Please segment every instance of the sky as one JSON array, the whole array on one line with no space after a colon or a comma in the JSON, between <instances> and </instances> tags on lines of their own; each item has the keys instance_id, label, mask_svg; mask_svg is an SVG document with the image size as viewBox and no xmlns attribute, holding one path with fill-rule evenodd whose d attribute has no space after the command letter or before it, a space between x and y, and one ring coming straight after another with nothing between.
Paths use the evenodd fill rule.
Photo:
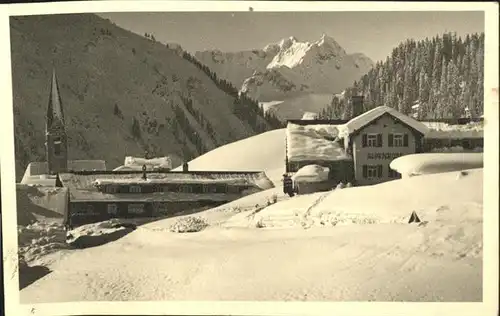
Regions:
<instances>
[{"instance_id":1,"label":"sky","mask_svg":"<svg viewBox=\"0 0 500 316\"><path fill-rule=\"evenodd\" d=\"M222 51L236 51L262 48L270 43L278 42L283 38L294 36L301 41L317 41L323 33L331 36L349 53L363 53L375 61L384 60L399 43L409 38L422 39L449 31L459 35L484 31L484 12L456 11L429 11L425 12L409 11L375 12L205 12L103 13L98 15L108 18L119 26L142 35L146 32L153 34L158 41L165 43L177 43L190 52L218 49Z\"/></svg>"}]
</instances>

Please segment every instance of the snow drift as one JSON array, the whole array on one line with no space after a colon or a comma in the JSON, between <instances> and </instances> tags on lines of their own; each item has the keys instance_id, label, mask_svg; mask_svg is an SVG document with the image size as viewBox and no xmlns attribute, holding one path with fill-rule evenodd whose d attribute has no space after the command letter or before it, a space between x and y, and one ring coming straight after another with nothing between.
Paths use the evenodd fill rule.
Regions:
<instances>
[{"instance_id":1,"label":"snow drift","mask_svg":"<svg viewBox=\"0 0 500 316\"><path fill-rule=\"evenodd\" d=\"M302 181L313 182L318 182L327 181L329 173L329 168L317 165L307 165L298 170L293 176L293 180L298 182Z\"/></svg>"},{"instance_id":2,"label":"snow drift","mask_svg":"<svg viewBox=\"0 0 500 316\"><path fill-rule=\"evenodd\" d=\"M67 208L67 197L68 192L66 188L45 187L17 184L16 186L17 208L17 215L18 225L22 225L25 226L36 222L37 217L52 218L62 218Z\"/></svg>"},{"instance_id":3,"label":"snow drift","mask_svg":"<svg viewBox=\"0 0 500 316\"><path fill-rule=\"evenodd\" d=\"M279 185L284 170L285 150L285 129L279 129L267 132L238 141L219 147L200 156L189 162L189 170L214 171L263 171L267 176L275 185ZM183 167L178 167L173 171L180 171Z\"/></svg>"},{"instance_id":4,"label":"snow drift","mask_svg":"<svg viewBox=\"0 0 500 316\"><path fill-rule=\"evenodd\" d=\"M390 168L400 173L404 177L409 177L417 175L439 173L464 170L464 169L483 168L483 153L424 153L422 154L418 154L406 155L395 159L390 163Z\"/></svg>"},{"instance_id":5,"label":"snow drift","mask_svg":"<svg viewBox=\"0 0 500 316\"><path fill-rule=\"evenodd\" d=\"M338 135L339 131L337 126L328 124L308 125L301 125L289 123L286 130L287 149L287 153L289 161L318 161L322 160L327 161L351 159L346 153L343 147L343 142L338 142L334 141Z\"/></svg>"}]
</instances>

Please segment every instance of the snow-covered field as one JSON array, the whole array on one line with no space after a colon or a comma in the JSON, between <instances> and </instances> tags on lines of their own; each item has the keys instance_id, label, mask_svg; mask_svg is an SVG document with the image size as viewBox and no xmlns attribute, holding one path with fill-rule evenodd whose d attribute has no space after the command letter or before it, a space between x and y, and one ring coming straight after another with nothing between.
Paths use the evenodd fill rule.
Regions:
<instances>
[{"instance_id":1,"label":"snow-covered field","mask_svg":"<svg viewBox=\"0 0 500 316\"><path fill-rule=\"evenodd\" d=\"M206 218L216 218L211 225L198 233L178 234L170 231L174 219L162 220L144 225L120 239L99 247L61 252L47 256L45 264L52 272L21 291L22 303L74 301L139 300L325 300L400 301L482 301L482 169L470 171L467 176L457 179L456 172L424 176L395 181L371 187L351 188L285 199L279 194L281 200L252 216L252 209L236 213L211 210L205 214ZM422 221L420 224L406 224L409 216L414 209ZM261 205L269 196L261 192ZM255 225L261 218L265 219L263 225ZM371 198L378 203L363 203Z\"/></svg>"},{"instance_id":2,"label":"snow-covered field","mask_svg":"<svg viewBox=\"0 0 500 316\"><path fill-rule=\"evenodd\" d=\"M142 224L101 246L82 249L60 247L58 251L38 252L31 258L27 250L28 264L46 266L51 272L21 290L21 303L88 301L200 300L325 301L467 301L478 302L482 300L483 226L483 169L458 170L396 180L373 186L344 188L326 192L290 197L284 195L279 184L284 155L284 130L278 130L221 147L191 162L190 169L263 170L274 175L274 180L278 185L274 188L247 196L216 208ZM87 229L101 229L96 235L106 235L112 227L95 225ZM420 223L407 223L413 211L419 216ZM42 242L33 242L31 248L41 248ZM49 232L49 226L39 230Z\"/></svg>"}]
</instances>

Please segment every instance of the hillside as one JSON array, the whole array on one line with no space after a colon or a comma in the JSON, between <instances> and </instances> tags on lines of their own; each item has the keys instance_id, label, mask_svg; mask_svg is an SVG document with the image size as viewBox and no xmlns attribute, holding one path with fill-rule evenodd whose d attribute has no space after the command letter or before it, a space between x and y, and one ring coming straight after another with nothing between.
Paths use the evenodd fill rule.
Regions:
<instances>
[{"instance_id":1,"label":"hillside","mask_svg":"<svg viewBox=\"0 0 500 316\"><path fill-rule=\"evenodd\" d=\"M241 87L240 91L247 93L252 98L261 101L274 101L314 93L338 93L348 87L371 69L373 62L361 53L349 54L332 38L323 34L320 39L314 42L302 42L294 37L286 38L277 43L270 44L263 48L250 51L234 52L206 51L198 52L194 55L203 63L216 72L218 76L230 81L236 86Z\"/></svg>"},{"instance_id":2,"label":"hillside","mask_svg":"<svg viewBox=\"0 0 500 316\"><path fill-rule=\"evenodd\" d=\"M467 35L463 38L451 33L447 33L440 36L436 36L431 39L417 41L410 39L400 44L385 61L377 62L373 68L359 80L353 83L345 92L346 96L360 94L365 96L365 111L383 104L393 107L406 114L413 113L422 119L449 118L456 118L466 116L479 117L483 114L484 104L483 100L484 66L484 33ZM322 118L343 118L350 117L351 108L344 100L333 96L329 107L320 114Z\"/></svg>"},{"instance_id":3,"label":"hillside","mask_svg":"<svg viewBox=\"0 0 500 316\"><path fill-rule=\"evenodd\" d=\"M185 158L190 159L219 146L272 128L259 111L257 103L243 96L241 100L232 90L236 91L186 54L145 37L134 34L92 14L11 17L11 29L12 73L15 125L16 163L16 174L19 179L29 161L45 161L44 136L45 118L52 68L56 69L66 118L69 141L69 159L106 159L109 169L122 164L125 156L143 156L145 149L153 156L171 155L175 166Z\"/></svg>"}]
</instances>

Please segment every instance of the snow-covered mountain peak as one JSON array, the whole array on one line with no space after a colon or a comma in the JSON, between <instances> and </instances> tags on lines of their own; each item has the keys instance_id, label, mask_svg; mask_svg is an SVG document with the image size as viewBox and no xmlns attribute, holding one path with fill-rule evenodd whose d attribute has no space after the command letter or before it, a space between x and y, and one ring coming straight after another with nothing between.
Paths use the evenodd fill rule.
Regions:
<instances>
[{"instance_id":1,"label":"snow-covered mountain peak","mask_svg":"<svg viewBox=\"0 0 500 316\"><path fill-rule=\"evenodd\" d=\"M290 37L282 39L279 43L280 50L285 50L291 47L293 44L298 42L297 38L293 36L290 36Z\"/></svg>"},{"instance_id":2,"label":"snow-covered mountain peak","mask_svg":"<svg viewBox=\"0 0 500 316\"><path fill-rule=\"evenodd\" d=\"M345 55L346 53L344 49L335 41L335 39L325 34L323 34L320 39L315 44L324 51L329 51L335 54L336 55Z\"/></svg>"},{"instance_id":3,"label":"snow-covered mountain peak","mask_svg":"<svg viewBox=\"0 0 500 316\"><path fill-rule=\"evenodd\" d=\"M271 62L267 66L268 69L277 68L285 66L289 68L293 68L303 63L306 57L308 57L312 60L327 60L338 56L342 56L346 54L345 50L331 37L325 34L323 34L319 40L313 43L307 42L300 42L294 36L282 40L279 44L280 49Z\"/></svg>"}]
</instances>

